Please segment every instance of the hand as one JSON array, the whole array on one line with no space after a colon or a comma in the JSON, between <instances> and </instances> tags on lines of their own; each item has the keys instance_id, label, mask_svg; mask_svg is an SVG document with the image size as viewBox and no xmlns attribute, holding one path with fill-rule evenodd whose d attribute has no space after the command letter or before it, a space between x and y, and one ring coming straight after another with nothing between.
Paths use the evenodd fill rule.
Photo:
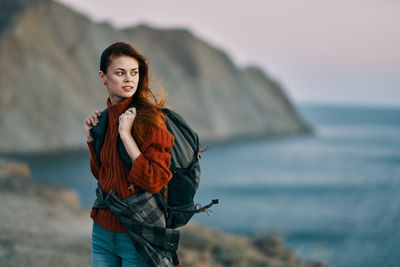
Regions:
<instances>
[{"instance_id":1,"label":"hand","mask_svg":"<svg viewBox=\"0 0 400 267\"><path fill-rule=\"evenodd\" d=\"M126 134L130 135L131 133L132 126L137 114L136 113L136 108L133 107L128 109L122 114L119 117L119 126L118 130L120 135L126 135Z\"/></svg>"},{"instance_id":2,"label":"hand","mask_svg":"<svg viewBox=\"0 0 400 267\"><path fill-rule=\"evenodd\" d=\"M84 124L85 132L87 139L87 141L92 141L93 139L90 135L90 129L98 123L98 118L101 114L101 112L97 110L94 112L85 119Z\"/></svg>"}]
</instances>

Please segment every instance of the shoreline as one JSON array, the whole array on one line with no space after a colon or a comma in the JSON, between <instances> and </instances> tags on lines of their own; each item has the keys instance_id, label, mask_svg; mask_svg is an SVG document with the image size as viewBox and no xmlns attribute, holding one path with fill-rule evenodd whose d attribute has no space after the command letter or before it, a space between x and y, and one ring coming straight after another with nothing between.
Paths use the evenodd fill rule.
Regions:
<instances>
[{"instance_id":1,"label":"shoreline","mask_svg":"<svg viewBox=\"0 0 400 267\"><path fill-rule=\"evenodd\" d=\"M209 146L223 146L245 142L262 140L264 139L273 141L274 140L280 140L288 138L293 138L307 136L315 136L315 128L308 128L301 132L288 133L282 134L265 134L265 133L253 135L243 135L230 137L222 139L214 138L200 138L200 142L204 147ZM77 153L77 154L88 151L87 145L86 142L82 145L74 147L65 147L49 149L45 150L23 151L19 152L0 151L0 157L4 157L8 158L17 157L17 158L22 157L35 155L39 156L60 155L67 153L72 154Z\"/></svg>"},{"instance_id":2,"label":"shoreline","mask_svg":"<svg viewBox=\"0 0 400 267\"><path fill-rule=\"evenodd\" d=\"M0 209L3 215L0 224L0 265L5 266L90 266L90 246L92 221L89 215L89 209L80 207L76 192L40 183L31 177L28 165L23 162L4 158L0 158L0 200L3 204ZM266 236L254 239L238 235L228 234L215 229L191 222L186 226L181 228L181 238L178 253L184 266L233 266L265 266L325 266L324 264L315 262L304 262L289 250L283 247L279 238L272 236Z\"/></svg>"}]
</instances>

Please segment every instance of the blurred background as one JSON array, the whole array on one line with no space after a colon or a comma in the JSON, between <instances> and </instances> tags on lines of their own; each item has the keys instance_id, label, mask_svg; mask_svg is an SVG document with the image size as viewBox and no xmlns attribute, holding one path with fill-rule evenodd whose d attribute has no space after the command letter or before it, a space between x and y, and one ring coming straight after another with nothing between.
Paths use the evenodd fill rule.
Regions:
<instances>
[{"instance_id":1,"label":"blurred background","mask_svg":"<svg viewBox=\"0 0 400 267\"><path fill-rule=\"evenodd\" d=\"M33 266L86 266L90 259L90 220L88 210L94 202L96 182L89 169L89 155L82 122L92 112L106 108L107 91L98 79L100 53L110 44L117 41L131 42L150 60L152 91L162 88L168 93L167 104L181 114L199 134L202 145L211 147L201 158L202 174L196 201L204 204L217 197L220 201L209 216L202 214L193 217L193 228L188 227L182 242L181 257L188 266L398 266L400 241L400 130L400 2L391 0L305 1L264 1L250 0L246 2L218 1L132 1L24 0L10 1L0 0L0 167L1 213L7 215L0 225L0 263L7 267L27 263ZM28 242L17 237L22 230L35 237ZM22 196L30 201L29 208L21 201ZM65 205L73 210L62 213ZM27 182L32 189L25 192Z\"/></svg>"}]
</instances>

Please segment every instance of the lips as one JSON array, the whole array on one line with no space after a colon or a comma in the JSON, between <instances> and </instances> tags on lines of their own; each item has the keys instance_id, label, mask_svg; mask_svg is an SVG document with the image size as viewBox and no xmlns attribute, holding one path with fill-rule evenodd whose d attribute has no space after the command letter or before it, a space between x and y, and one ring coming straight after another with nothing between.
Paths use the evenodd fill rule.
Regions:
<instances>
[{"instance_id":1,"label":"lips","mask_svg":"<svg viewBox=\"0 0 400 267\"><path fill-rule=\"evenodd\" d=\"M132 91L133 90L133 86L123 86L122 89L128 92Z\"/></svg>"}]
</instances>

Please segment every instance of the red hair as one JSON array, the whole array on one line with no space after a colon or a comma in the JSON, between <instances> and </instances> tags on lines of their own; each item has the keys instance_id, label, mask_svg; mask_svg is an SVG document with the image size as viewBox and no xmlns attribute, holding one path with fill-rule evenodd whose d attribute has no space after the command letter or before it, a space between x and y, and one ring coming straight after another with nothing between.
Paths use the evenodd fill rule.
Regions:
<instances>
[{"instance_id":1,"label":"red hair","mask_svg":"<svg viewBox=\"0 0 400 267\"><path fill-rule=\"evenodd\" d=\"M166 121L165 115L160 110L160 108L164 107L166 101L166 97L163 91L158 90L158 99L149 86L149 60L143 55L132 44L124 42L116 42L105 49L101 55L100 64L100 70L105 74L107 73L107 69L113 58L121 56L129 56L134 58L138 61L139 69L139 80L136 92L133 96L133 100L137 111L137 115L134 121L133 128L133 133L134 137L142 141L143 141L146 133L155 127L162 127ZM153 100L153 103L150 99L150 96Z\"/></svg>"}]
</instances>

